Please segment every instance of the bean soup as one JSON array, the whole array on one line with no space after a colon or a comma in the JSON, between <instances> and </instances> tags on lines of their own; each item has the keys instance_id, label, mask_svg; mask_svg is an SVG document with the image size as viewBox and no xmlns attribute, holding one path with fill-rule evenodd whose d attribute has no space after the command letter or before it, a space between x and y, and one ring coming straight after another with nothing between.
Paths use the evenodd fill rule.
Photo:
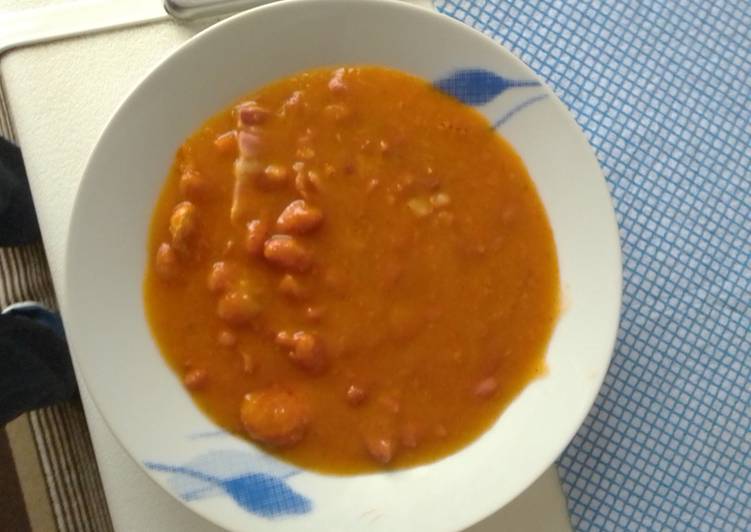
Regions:
<instances>
[{"instance_id":1,"label":"bean soup","mask_svg":"<svg viewBox=\"0 0 751 532\"><path fill-rule=\"evenodd\" d=\"M393 69L362 66L306 71L261 87L208 120L180 146L152 216L144 290L147 318L162 353L199 406L217 424L252 441L284 460L317 471L345 474L411 466L439 459L465 446L487 430L516 395L545 369L544 356L559 311L559 276L554 238L543 205L520 157L477 111L432 87L428 82Z\"/></svg>"}]
</instances>

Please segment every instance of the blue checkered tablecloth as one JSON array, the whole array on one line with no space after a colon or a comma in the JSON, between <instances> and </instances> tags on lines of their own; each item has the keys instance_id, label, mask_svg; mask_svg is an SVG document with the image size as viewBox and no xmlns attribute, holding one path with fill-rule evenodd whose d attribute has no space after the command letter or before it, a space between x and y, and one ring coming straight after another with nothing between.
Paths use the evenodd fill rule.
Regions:
<instances>
[{"instance_id":1,"label":"blue checkered tablecloth","mask_svg":"<svg viewBox=\"0 0 751 532\"><path fill-rule=\"evenodd\" d=\"M751 530L751 10L751 1L621 1L531 0L487 1L437 0L439 10L466 23L509 47L552 86L576 117L596 151L614 198L624 256L624 294L621 324L613 362L595 406L558 464L575 530Z\"/></svg>"}]
</instances>

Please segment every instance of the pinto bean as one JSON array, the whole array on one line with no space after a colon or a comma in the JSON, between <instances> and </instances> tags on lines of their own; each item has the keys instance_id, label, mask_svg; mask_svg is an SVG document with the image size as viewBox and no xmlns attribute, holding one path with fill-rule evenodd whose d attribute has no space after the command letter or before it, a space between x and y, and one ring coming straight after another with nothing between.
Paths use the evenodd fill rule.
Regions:
<instances>
[{"instance_id":1,"label":"pinto bean","mask_svg":"<svg viewBox=\"0 0 751 532\"><path fill-rule=\"evenodd\" d=\"M260 313L261 308L258 302L248 290L238 289L227 291L220 299L217 306L217 314L219 318L231 325L239 326L247 324Z\"/></svg>"},{"instance_id":2,"label":"pinto bean","mask_svg":"<svg viewBox=\"0 0 751 532\"><path fill-rule=\"evenodd\" d=\"M231 348L237 344L237 336L232 332L228 330L222 330L219 334L217 338L217 343L221 346L227 348Z\"/></svg>"},{"instance_id":3,"label":"pinto bean","mask_svg":"<svg viewBox=\"0 0 751 532\"><path fill-rule=\"evenodd\" d=\"M276 266L287 270L299 272L304 272L310 269L312 262L312 256L309 250L295 238L287 235L274 235L264 243L264 255L267 260Z\"/></svg>"},{"instance_id":4,"label":"pinto bean","mask_svg":"<svg viewBox=\"0 0 751 532\"><path fill-rule=\"evenodd\" d=\"M302 440L306 433L310 418L308 410L302 400L290 392L280 388L273 387L247 394L243 399L240 410L240 416L242 425L249 437L256 441L275 447L290 447Z\"/></svg>"},{"instance_id":5,"label":"pinto bean","mask_svg":"<svg viewBox=\"0 0 751 532\"><path fill-rule=\"evenodd\" d=\"M419 218L423 218L433 212L433 206L428 199L420 197L416 197L418 198L413 198L407 201L407 205L412 212Z\"/></svg>"},{"instance_id":6,"label":"pinto bean","mask_svg":"<svg viewBox=\"0 0 751 532\"><path fill-rule=\"evenodd\" d=\"M363 387L353 384L347 388L346 394L346 398L348 403L353 406L358 406L364 402L367 397L367 393Z\"/></svg>"},{"instance_id":7,"label":"pinto bean","mask_svg":"<svg viewBox=\"0 0 751 532\"><path fill-rule=\"evenodd\" d=\"M253 220L247 224L247 230L244 244L247 252L254 257L263 256L264 244L268 234L268 225L266 222L259 220Z\"/></svg>"},{"instance_id":8,"label":"pinto bean","mask_svg":"<svg viewBox=\"0 0 751 532\"><path fill-rule=\"evenodd\" d=\"M297 279L292 274L285 274L282 278L278 286L278 290L284 295L293 299L302 299L305 295L305 290Z\"/></svg>"},{"instance_id":9,"label":"pinto bean","mask_svg":"<svg viewBox=\"0 0 751 532\"><path fill-rule=\"evenodd\" d=\"M181 193L187 198L191 200L200 200L208 191L208 183L205 177L203 176L197 171L193 169L187 169L181 174L179 186Z\"/></svg>"},{"instance_id":10,"label":"pinto bean","mask_svg":"<svg viewBox=\"0 0 751 532\"><path fill-rule=\"evenodd\" d=\"M402 446L409 449L413 449L417 447L419 443L421 434L416 424L408 421L402 427L400 433L400 442Z\"/></svg>"},{"instance_id":11,"label":"pinto bean","mask_svg":"<svg viewBox=\"0 0 751 532\"><path fill-rule=\"evenodd\" d=\"M232 130L219 135L214 140L214 146L220 153L229 155L237 152L238 144L236 131Z\"/></svg>"},{"instance_id":12,"label":"pinto bean","mask_svg":"<svg viewBox=\"0 0 751 532\"><path fill-rule=\"evenodd\" d=\"M309 204L304 200L295 200L286 207L279 216L277 220L277 228L282 232L290 234L304 234L312 231L319 227L323 220L323 215L320 209Z\"/></svg>"},{"instance_id":13,"label":"pinto bean","mask_svg":"<svg viewBox=\"0 0 751 532\"><path fill-rule=\"evenodd\" d=\"M229 264L223 261L213 263L207 280L207 284L209 291L215 294L220 294L226 292L237 277L236 269Z\"/></svg>"},{"instance_id":14,"label":"pinto bean","mask_svg":"<svg viewBox=\"0 0 751 532\"><path fill-rule=\"evenodd\" d=\"M295 189L303 198L308 199L315 193L321 191L323 187L322 179L320 173L314 170L310 170L306 172L303 171L296 174L295 181Z\"/></svg>"},{"instance_id":15,"label":"pinto bean","mask_svg":"<svg viewBox=\"0 0 751 532\"><path fill-rule=\"evenodd\" d=\"M183 382L186 387L187 388L192 391L196 391L203 388L206 384L208 376L207 372L202 369L194 369L187 372L183 378Z\"/></svg>"},{"instance_id":16,"label":"pinto bean","mask_svg":"<svg viewBox=\"0 0 751 532\"><path fill-rule=\"evenodd\" d=\"M176 206L170 218L169 230L172 238L172 247L179 253L184 254L188 252L196 235L198 227L197 211L195 205L189 201L183 201Z\"/></svg>"},{"instance_id":17,"label":"pinto bean","mask_svg":"<svg viewBox=\"0 0 751 532\"><path fill-rule=\"evenodd\" d=\"M445 207L450 204L451 200L450 196L444 192L440 192L431 196L430 201L433 206L437 208Z\"/></svg>"},{"instance_id":18,"label":"pinto bean","mask_svg":"<svg viewBox=\"0 0 751 532\"><path fill-rule=\"evenodd\" d=\"M295 343L294 336L293 334L287 331L281 331L277 333L275 339L275 343L280 346L286 348L290 348L294 347Z\"/></svg>"},{"instance_id":19,"label":"pinto bean","mask_svg":"<svg viewBox=\"0 0 751 532\"><path fill-rule=\"evenodd\" d=\"M365 442L366 448L371 458L380 464L385 465L392 461L397 449L397 444L393 438L383 435L370 435L365 437Z\"/></svg>"},{"instance_id":20,"label":"pinto bean","mask_svg":"<svg viewBox=\"0 0 751 532\"><path fill-rule=\"evenodd\" d=\"M157 250L155 258L155 270L160 279L167 280L174 278L177 273L179 265L179 261L177 255L169 243L162 243Z\"/></svg>"},{"instance_id":21,"label":"pinto bean","mask_svg":"<svg viewBox=\"0 0 751 532\"><path fill-rule=\"evenodd\" d=\"M313 170L309 170L307 173L307 179L310 187L316 192L320 192L323 187L323 181L320 172Z\"/></svg>"},{"instance_id":22,"label":"pinto bean","mask_svg":"<svg viewBox=\"0 0 751 532\"><path fill-rule=\"evenodd\" d=\"M495 377L491 376L483 379L476 384L473 391L474 395L482 399L486 399L494 395L498 388L498 383Z\"/></svg>"},{"instance_id":23,"label":"pinto bean","mask_svg":"<svg viewBox=\"0 0 751 532\"><path fill-rule=\"evenodd\" d=\"M296 174L295 181L295 188L298 193L304 198L309 198L310 194L308 187L309 187L309 182L307 177L307 173L303 171Z\"/></svg>"},{"instance_id":24,"label":"pinto bean","mask_svg":"<svg viewBox=\"0 0 751 532\"><path fill-rule=\"evenodd\" d=\"M287 168L282 165L276 164L271 164L266 167L264 171L264 178L265 176L264 185L268 188L279 187L288 183L289 179L289 172Z\"/></svg>"},{"instance_id":25,"label":"pinto bean","mask_svg":"<svg viewBox=\"0 0 751 532\"><path fill-rule=\"evenodd\" d=\"M318 336L306 332L300 331L293 334L294 346L289 354L289 358L297 365L303 369L311 373L318 374L324 371L327 365L327 359L322 341Z\"/></svg>"}]
</instances>

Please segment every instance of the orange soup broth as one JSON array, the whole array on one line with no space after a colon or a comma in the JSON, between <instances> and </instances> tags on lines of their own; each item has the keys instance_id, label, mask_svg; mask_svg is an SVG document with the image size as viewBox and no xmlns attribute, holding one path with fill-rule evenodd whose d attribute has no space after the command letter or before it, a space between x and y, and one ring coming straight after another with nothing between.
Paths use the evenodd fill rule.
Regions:
<instances>
[{"instance_id":1,"label":"orange soup broth","mask_svg":"<svg viewBox=\"0 0 751 532\"><path fill-rule=\"evenodd\" d=\"M521 159L479 113L417 78L386 68L358 67L345 72L346 92L336 95L329 87L333 69L320 69L294 75L256 90L206 121L180 148L154 210L147 248L152 259L162 243L170 242L169 221L174 206L190 196L180 184L187 165L206 181L193 198L199 220L197 241L173 278L161 279L151 260L146 270L144 289L146 315L161 352L179 376L199 367L206 373L206 384L191 392L195 401L212 420L232 433L244 434L239 412L245 394L281 384L303 398L312 417L303 440L287 448L265 447L270 452L301 467L329 473L350 474L382 469L383 465L370 457L366 441L372 436L392 439L397 450L386 467L399 468L430 462L459 450L487 430L520 391L543 371L545 352L558 314L559 278L554 238L543 205ZM268 221L272 228L280 212L301 194L294 186L293 163L304 162L306 172L315 171L317 187L308 198L325 216L317 231L299 238L314 256L311 270L294 275L303 293L294 297L280 294L278 284L287 272L245 252L246 224L232 222L229 213L233 201L235 149L217 149L215 138L236 128L236 104L250 100L273 112L261 127L264 147L259 158L263 165L278 164L292 172L289 185L259 189L245 199L250 218ZM252 285L261 312L247 326L230 326L217 316L217 298L207 288L207 279L216 261L235 263ZM324 342L328 364L325 373L313 375L295 366L274 339L280 331L312 331ZM353 384L367 393L361 404L352 405L345 394ZM238 339L234 346L221 346L216 339L227 329ZM301 104L284 107L295 91L302 91ZM477 390L490 377L495 387L488 395ZM347 113L331 112L330 105L340 105Z\"/></svg>"}]
</instances>

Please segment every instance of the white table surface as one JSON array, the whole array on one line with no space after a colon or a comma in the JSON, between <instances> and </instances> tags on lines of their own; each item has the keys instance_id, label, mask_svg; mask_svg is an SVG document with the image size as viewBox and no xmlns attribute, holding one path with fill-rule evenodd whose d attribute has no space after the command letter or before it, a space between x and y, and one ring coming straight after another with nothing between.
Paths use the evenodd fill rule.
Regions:
<instances>
[{"instance_id":1,"label":"white table surface","mask_svg":"<svg viewBox=\"0 0 751 532\"><path fill-rule=\"evenodd\" d=\"M200 25L187 26L164 21L141 26L58 41L14 50L0 57L0 71L16 133L23 152L52 276L58 296L63 296L64 261L68 226L75 194L87 160L100 132L117 105L144 74L169 52L200 29ZM83 382L79 380L82 398L113 522L117 531L157 532L219 531L216 527L184 508L147 477L113 436L91 399ZM568 515L555 468L551 467L524 493L497 513L470 529L474 532L506 531L523 532L553 532L570 530ZM0 0L0 13L6 11L81 0Z\"/></svg>"}]
</instances>

